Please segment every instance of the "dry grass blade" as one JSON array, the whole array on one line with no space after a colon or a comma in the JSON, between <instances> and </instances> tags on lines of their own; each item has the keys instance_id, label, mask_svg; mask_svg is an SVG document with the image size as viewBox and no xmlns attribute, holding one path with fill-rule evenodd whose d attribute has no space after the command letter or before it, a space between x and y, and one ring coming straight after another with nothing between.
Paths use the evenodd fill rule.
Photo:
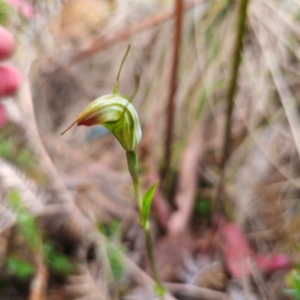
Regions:
<instances>
[{"instance_id":1,"label":"dry grass blade","mask_svg":"<svg viewBox=\"0 0 300 300\"><path fill-rule=\"evenodd\" d=\"M212 290L205 288L198 287L193 285L185 284L169 283L165 283L166 287L173 293L178 294L196 299L211 300L229 300L228 296L224 293Z\"/></svg>"},{"instance_id":2,"label":"dry grass blade","mask_svg":"<svg viewBox=\"0 0 300 300\"><path fill-rule=\"evenodd\" d=\"M149 287L153 288L155 285L155 283L153 279L138 266L129 258L125 255L122 255L122 259L125 265L128 269L130 273L132 273L136 281L140 283L141 285L145 287ZM164 299L167 300L178 300L173 295L168 292L164 295Z\"/></svg>"},{"instance_id":3,"label":"dry grass blade","mask_svg":"<svg viewBox=\"0 0 300 300\"><path fill-rule=\"evenodd\" d=\"M174 17L174 11L166 11L150 17L144 20L137 25L135 25L123 32L117 34L113 38L106 40L102 38L98 40L94 41L94 43L88 48L76 54L70 59L70 63L75 63L87 58L113 45L126 39L132 35L146 29L151 28L173 17ZM198 4L202 3L206 0L198 0L187 3L183 9L187 10L192 8Z\"/></svg>"},{"instance_id":4,"label":"dry grass blade","mask_svg":"<svg viewBox=\"0 0 300 300\"><path fill-rule=\"evenodd\" d=\"M197 191L197 177L199 166L200 161L202 156L204 152L203 137L203 124L201 123L198 130L193 134L191 135L190 140L186 147L182 153L179 169L178 181L179 183L177 187L175 198L175 202L178 208L176 212L172 214L168 223L168 232L171 234L177 234L188 231L192 213L194 208L194 203Z\"/></svg>"},{"instance_id":5,"label":"dry grass blade","mask_svg":"<svg viewBox=\"0 0 300 300\"><path fill-rule=\"evenodd\" d=\"M20 194L23 203L25 207L35 214L42 212L49 197L46 193L43 192L41 188L38 187L36 183L25 174L17 168L4 160L0 158L0 183L2 190L7 192L13 190L18 191ZM4 230L6 226L0 229ZM4 218L4 216L1 217Z\"/></svg>"},{"instance_id":6,"label":"dry grass blade","mask_svg":"<svg viewBox=\"0 0 300 300\"><path fill-rule=\"evenodd\" d=\"M89 271L87 265L80 264L77 267L78 274L69 277L69 283L66 288L68 294L70 299L77 300L106 300L110 299L108 295L106 295L106 288L99 286L99 281L97 285Z\"/></svg>"},{"instance_id":7,"label":"dry grass blade","mask_svg":"<svg viewBox=\"0 0 300 300\"><path fill-rule=\"evenodd\" d=\"M254 262L251 258L249 258L248 263L249 265L254 279L262 296L262 299L264 300L268 300L275 299L277 298L273 295L271 295L271 291L268 291L266 286L266 282L265 281Z\"/></svg>"},{"instance_id":8,"label":"dry grass blade","mask_svg":"<svg viewBox=\"0 0 300 300\"><path fill-rule=\"evenodd\" d=\"M84 240L86 232L93 229L90 219L89 221L85 215L84 216L75 204L69 192L64 185L58 172L50 158L40 138L35 121L32 101L29 83L25 81L22 86L20 94L22 107L24 112L24 121L22 124L26 133L28 142L36 155L43 172L47 178L49 185L56 196L59 200L52 198L51 203L69 204L70 208L70 214L61 216L60 222L54 221L52 217L51 221L55 223L49 227L53 230L59 230L63 229L61 233L65 231L68 235L76 240Z\"/></svg>"},{"instance_id":9,"label":"dry grass blade","mask_svg":"<svg viewBox=\"0 0 300 300\"><path fill-rule=\"evenodd\" d=\"M270 39L266 33L265 34L262 28L258 33L257 26L252 21L251 23L259 43L265 59L267 64L270 71L279 95L289 123L299 155L300 157L300 138L297 132L300 132L300 125L298 113L296 109L296 103L293 96L288 88L288 85L283 78L283 75L278 64L278 57L275 56L274 48L269 48L272 43Z\"/></svg>"},{"instance_id":10,"label":"dry grass blade","mask_svg":"<svg viewBox=\"0 0 300 300\"><path fill-rule=\"evenodd\" d=\"M0 184L2 191L6 193L10 191L17 191L20 195L21 200L24 206L35 216L49 216L66 214L70 213L70 206L62 204L47 204L52 195L46 192L24 173L16 167L2 159L0 159ZM13 211L9 208L9 204L4 202L0 204L0 213L1 219L0 228L0 232L2 232L15 224L16 217Z\"/></svg>"}]
</instances>

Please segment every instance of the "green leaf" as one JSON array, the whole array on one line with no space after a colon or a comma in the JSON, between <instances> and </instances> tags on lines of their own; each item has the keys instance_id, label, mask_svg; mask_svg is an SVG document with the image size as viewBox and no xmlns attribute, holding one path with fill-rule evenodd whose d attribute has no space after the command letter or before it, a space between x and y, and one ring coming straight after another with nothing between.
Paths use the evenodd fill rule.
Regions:
<instances>
[{"instance_id":1,"label":"green leaf","mask_svg":"<svg viewBox=\"0 0 300 300\"><path fill-rule=\"evenodd\" d=\"M57 274L68 275L74 271L74 268L68 257L60 253L56 250L52 244L48 243L43 245L43 251L46 262L50 269Z\"/></svg>"},{"instance_id":2,"label":"green leaf","mask_svg":"<svg viewBox=\"0 0 300 300\"><path fill-rule=\"evenodd\" d=\"M210 215L211 204L209 200L209 199L199 197L196 202L196 210L201 216L206 217Z\"/></svg>"},{"instance_id":3,"label":"green leaf","mask_svg":"<svg viewBox=\"0 0 300 300\"><path fill-rule=\"evenodd\" d=\"M107 254L112 275L115 281L119 283L120 284L124 274L124 268L122 260L121 255L123 251L122 247L119 244L115 245L111 244L111 242L120 236L120 221L118 220L112 220L109 224L105 225L101 223L98 223L98 230L106 237L105 241L105 245Z\"/></svg>"},{"instance_id":4,"label":"green leaf","mask_svg":"<svg viewBox=\"0 0 300 300\"><path fill-rule=\"evenodd\" d=\"M166 292L166 288L163 286L159 285L155 285L154 288L154 290L157 296L159 297L163 297Z\"/></svg>"},{"instance_id":5,"label":"green leaf","mask_svg":"<svg viewBox=\"0 0 300 300\"><path fill-rule=\"evenodd\" d=\"M158 184L158 181L152 185L146 192L143 198L142 207L142 216L141 225L145 230L146 228L148 223L148 219L150 211L150 209L153 198L156 188Z\"/></svg>"},{"instance_id":6,"label":"green leaf","mask_svg":"<svg viewBox=\"0 0 300 300\"><path fill-rule=\"evenodd\" d=\"M21 279L25 279L30 276L34 273L34 268L32 264L18 257L14 256L9 256L6 261L6 263L5 265L7 270L13 275Z\"/></svg>"},{"instance_id":7,"label":"green leaf","mask_svg":"<svg viewBox=\"0 0 300 300\"><path fill-rule=\"evenodd\" d=\"M120 235L120 221L118 220L113 220L108 224L104 225L103 223L99 222L98 223L98 230L110 241Z\"/></svg>"},{"instance_id":8,"label":"green leaf","mask_svg":"<svg viewBox=\"0 0 300 300\"><path fill-rule=\"evenodd\" d=\"M22 207L22 205L18 191L14 190L11 190L8 195L8 199L13 208L14 209L19 211Z\"/></svg>"},{"instance_id":9,"label":"green leaf","mask_svg":"<svg viewBox=\"0 0 300 300\"><path fill-rule=\"evenodd\" d=\"M10 159L14 153L14 146L12 142L12 140L6 139L1 141L0 142L0 156L6 159Z\"/></svg>"},{"instance_id":10,"label":"green leaf","mask_svg":"<svg viewBox=\"0 0 300 300\"><path fill-rule=\"evenodd\" d=\"M24 237L29 247L33 250L37 249L38 245L39 245L39 241L41 234L40 230L37 225L35 219L35 217L24 207L22 202L21 201L19 193L16 191L11 191L8 195L8 199L13 208L17 213L17 219L16 221L18 230Z\"/></svg>"},{"instance_id":11,"label":"green leaf","mask_svg":"<svg viewBox=\"0 0 300 300\"><path fill-rule=\"evenodd\" d=\"M117 248L111 247L108 245L107 249L108 251L107 252L110 265L113 277L114 278L116 282L120 282L123 277L124 273L124 268L121 256L121 249Z\"/></svg>"}]
</instances>

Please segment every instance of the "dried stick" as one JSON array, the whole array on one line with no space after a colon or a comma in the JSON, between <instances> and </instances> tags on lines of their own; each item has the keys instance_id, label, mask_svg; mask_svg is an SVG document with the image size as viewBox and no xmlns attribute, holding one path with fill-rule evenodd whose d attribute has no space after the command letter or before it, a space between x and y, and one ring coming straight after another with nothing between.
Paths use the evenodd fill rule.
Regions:
<instances>
[{"instance_id":1,"label":"dried stick","mask_svg":"<svg viewBox=\"0 0 300 300\"><path fill-rule=\"evenodd\" d=\"M173 137L174 118L175 112L175 108L174 97L176 92L178 81L177 74L179 58L180 41L181 39L182 24L183 0L176 0L175 13L174 34L175 34L173 42L173 59L171 73L169 92L169 97L166 110L166 127L165 148L165 152L164 156L165 160L165 164L162 171L161 182L163 182L164 178L168 171L170 165L171 157L171 149Z\"/></svg>"},{"instance_id":2,"label":"dried stick","mask_svg":"<svg viewBox=\"0 0 300 300\"><path fill-rule=\"evenodd\" d=\"M95 40L93 44L86 49L82 50L74 55L70 58L69 63L76 63L81 61L94 55L100 51L108 48L112 46L117 43L125 40L131 36L139 32L158 25L166 21L171 18L173 18L175 14L174 10L167 10L161 13L153 15L145 19L136 25L131 26L127 29L118 33L111 38L106 39L102 37ZM186 11L187 10L191 9L197 5L205 2L205 0L195 0L197 1L192 1L183 6L182 10Z\"/></svg>"}]
</instances>

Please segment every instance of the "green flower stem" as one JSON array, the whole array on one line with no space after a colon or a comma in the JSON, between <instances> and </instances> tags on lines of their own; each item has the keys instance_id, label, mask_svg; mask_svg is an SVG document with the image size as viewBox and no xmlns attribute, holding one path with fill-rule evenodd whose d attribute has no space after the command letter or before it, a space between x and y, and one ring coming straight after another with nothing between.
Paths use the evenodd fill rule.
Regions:
<instances>
[{"instance_id":1,"label":"green flower stem","mask_svg":"<svg viewBox=\"0 0 300 300\"><path fill-rule=\"evenodd\" d=\"M142 205L143 199L140 186L138 172L138 162L137 157L135 149L134 151L126 151L126 154L128 166L129 171L132 178L136 197L137 199L140 217L140 222L142 222ZM141 228L143 229L145 235L146 243L146 247L149 261L152 275L157 285L157 287L163 289L163 287L159 279L155 264L153 253L153 249L152 240L149 228L149 225Z\"/></svg>"},{"instance_id":2,"label":"green flower stem","mask_svg":"<svg viewBox=\"0 0 300 300\"><path fill-rule=\"evenodd\" d=\"M135 149L134 151L126 151L127 160L128 166L129 171L132 178L134 187L135 193L137 200L139 211L140 212L141 212L142 206L142 201L143 201L141 192L139 179L138 174L138 162L137 157Z\"/></svg>"},{"instance_id":3,"label":"green flower stem","mask_svg":"<svg viewBox=\"0 0 300 300\"><path fill-rule=\"evenodd\" d=\"M146 242L146 247L150 264L151 272L154 279L156 283L159 287L162 287L160 280L157 273L155 264L154 259L153 252L153 248L151 234L148 226L147 228L143 229L145 234Z\"/></svg>"}]
</instances>

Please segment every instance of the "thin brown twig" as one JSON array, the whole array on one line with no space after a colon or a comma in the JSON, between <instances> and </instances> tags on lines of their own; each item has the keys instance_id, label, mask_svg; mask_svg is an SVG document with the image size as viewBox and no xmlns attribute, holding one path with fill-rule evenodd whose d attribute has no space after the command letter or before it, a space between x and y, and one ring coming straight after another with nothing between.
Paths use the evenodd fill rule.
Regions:
<instances>
[{"instance_id":1,"label":"thin brown twig","mask_svg":"<svg viewBox=\"0 0 300 300\"><path fill-rule=\"evenodd\" d=\"M174 33L173 48L173 58L171 70L171 74L169 92L169 97L166 109L166 126L165 149L165 153L164 157L165 159L165 163L162 172L161 183L163 183L164 178L168 171L170 165L171 157L171 150L173 138L174 117L175 113L175 106L174 99L177 88L178 83L177 72L178 71L179 55L181 37L182 27L182 23L183 1L181 0L176 0L175 13Z\"/></svg>"},{"instance_id":2,"label":"thin brown twig","mask_svg":"<svg viewBox=\"0 0 300 300\"><path fill-rule=\"evenodd\" d=\"M92 43L92 45L85 49L80 51L71 57L69 61L70 64L79 62L94 55L100 51L108 48L112 46L117 43L125 40L131 36L139 32L156 26L162 23L175 16L174 10L166 10L166 11L151 16L145 19L136 25L131 26L125 30L118 33L114 36L105 40L104 36L97 39ZM198 0L189 2L182 7L182 10L185 11L191 9L197 5L205 2L205 0Z\"/></svg>"}]
</instances>

